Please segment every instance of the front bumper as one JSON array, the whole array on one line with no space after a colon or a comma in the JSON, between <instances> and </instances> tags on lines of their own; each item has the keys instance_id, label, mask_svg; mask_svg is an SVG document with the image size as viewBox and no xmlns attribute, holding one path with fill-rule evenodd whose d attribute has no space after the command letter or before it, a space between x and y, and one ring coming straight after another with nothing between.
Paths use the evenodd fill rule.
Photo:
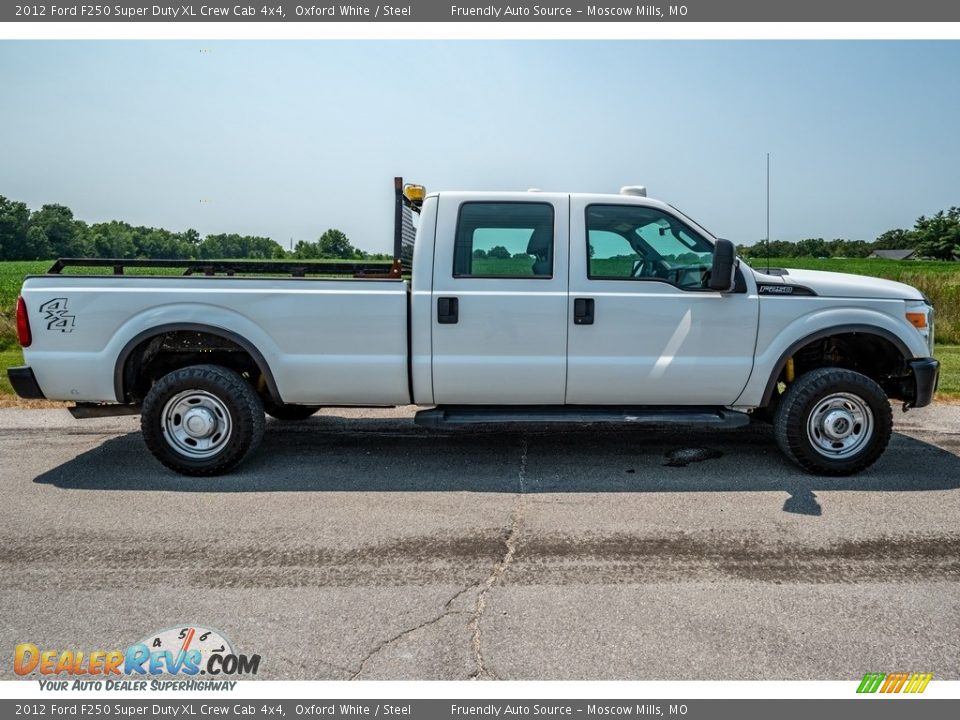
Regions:
<instances>
[{"instance_id":1,"label":"front bumper","mask_svg":"<svg viewBox=\"0 0 960 720\"><path fill-rule=\"evenodd\" d=\"M37 382L32 369L28 366L20 366L18 367L12 367L7 370L7 375L14 390L19 397L26 399L46 399Z\"/></svg>"},{"instance_id":2,"label":"front bumper","mask_svg":"<svg viewBox=\"0 0 960 720\"><path fill-rule=\"evenodd\" d=\"M912 384L908 382L908 394L907 403L908 407L924 407L931 403L936 392L938 384L940 363L934 358L920 358L908 361L911 371Z\"/></svg>"}]
</instances>

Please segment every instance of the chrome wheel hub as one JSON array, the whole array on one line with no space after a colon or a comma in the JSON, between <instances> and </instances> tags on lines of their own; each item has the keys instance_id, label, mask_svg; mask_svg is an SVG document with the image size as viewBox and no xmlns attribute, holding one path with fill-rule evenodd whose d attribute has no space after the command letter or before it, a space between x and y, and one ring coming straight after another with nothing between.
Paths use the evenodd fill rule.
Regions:
<instances>
[{"instance_id":1,"label":"chrome wheel hub","mask_svg":"<svg viewBox=\"0 0 960 720\"><path fill-rule=\"evenodd\" d=\"M204 407L196 407L187 410L182 420L185 432L190 436L197 439L204 438L210 436L216 428L217 424L216 420L212 412L208 409Z\"/></svg>"},{"instance_id":2,"label":"chrome wheel hub","mask_svg":"<svg viewBox=\"0 0 960 720\"><path fill-rule=\"evenodd\" d=\"M210 393L199 390L189 390L176 395L167 402L162 413L163 430L166 441L177 453L193 459L203 459L211 457L221 451L230 439L232 432L232 425L228 409L220 399Z\"/></svg>"},{"instance_id":3,"label":"chrome wheel hub","mask_svg":"<svg viewBox=\"0 0 960 720\"><path fill-rule=\"evenodd\" d=\"M820 400L813 408L808 418L807 425L808 438L815 450L826 457L834 459L841 459L852 456L864 448L872 437L874 429L874 421L872 412L868 404L860 397L847 393L834 393Z\"/></svg>"},{"instance_id":4,"label":"chrome wheel hub","mask_svg":"<svg viewBox=\"0 0 960 720\"><path fill-rule=\"evenodd\" d=\"M852 413L845 409L830 410L824 417L822 421L823 434L832 440L842 440L848 436L855 425L856 421Z\"/></svg>"}]
</instances>

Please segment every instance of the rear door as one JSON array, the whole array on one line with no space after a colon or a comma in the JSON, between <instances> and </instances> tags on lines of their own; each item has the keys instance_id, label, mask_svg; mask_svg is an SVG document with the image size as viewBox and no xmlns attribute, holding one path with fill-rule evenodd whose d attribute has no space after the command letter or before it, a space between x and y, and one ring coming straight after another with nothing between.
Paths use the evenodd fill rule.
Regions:
<instances>
[{"instance_id":1,"label":"rear door","mask_svg":"<svg viewBox=\"0 0 960 720\"><path fill-rule=\"evenodd\" d=\"M567 298L569 240L569 197L565 195L467 194L440 194L434 256L432 299L432 367L434 399L437 404L563 404L566 388Z\"/></svg>"}]
</instances>

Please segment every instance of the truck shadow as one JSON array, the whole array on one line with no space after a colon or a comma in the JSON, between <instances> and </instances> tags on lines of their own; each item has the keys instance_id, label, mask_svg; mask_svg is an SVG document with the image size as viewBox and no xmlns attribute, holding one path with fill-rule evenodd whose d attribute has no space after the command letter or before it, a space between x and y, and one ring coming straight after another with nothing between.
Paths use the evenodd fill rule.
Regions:
<instances>
[{"instance_id":1,"label":"truck shadow","mask_svg":"<svg viewBox=\"0 0 960 720\"><path fill-rule=\"evenodd\" d=\"M681 433L634 428L513 426L509 429L485 428L453 431L418 428L408 419L350 419L322 416L297 424L268 423L267 435L255 455L230 475L211 478L185 478L165 469L150 456L137 432L116 437L35 478L35 482L67 489L197 492L444 492L541 493L634 492L729 492L778 491L790 494L783 510L812 516L820 513L816 490L893 491L922 491L960 488L960 457L950 451L896 432L886 453L876 465L855 477L823 478L805 474L782 457L768 429L761 426L725 433L710 431Z\"/></svg>"}]
</instances>

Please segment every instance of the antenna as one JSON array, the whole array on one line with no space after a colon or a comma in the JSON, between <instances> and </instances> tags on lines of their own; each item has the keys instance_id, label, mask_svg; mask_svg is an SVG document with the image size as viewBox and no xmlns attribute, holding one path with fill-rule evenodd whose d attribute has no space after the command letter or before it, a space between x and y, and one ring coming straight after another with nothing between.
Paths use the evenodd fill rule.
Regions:
<instances>
[{"instance_id":1,"label":"antenna","mask_svg":"<svg viewBox=\"0 0 960 720\"><path fill-rule=\"evenodd\" d=\"M766 158L766 238L765 242L766 248L767 270L768 275L770 271L770 153L767 151Z\"/></svg>"}]
</instances>

